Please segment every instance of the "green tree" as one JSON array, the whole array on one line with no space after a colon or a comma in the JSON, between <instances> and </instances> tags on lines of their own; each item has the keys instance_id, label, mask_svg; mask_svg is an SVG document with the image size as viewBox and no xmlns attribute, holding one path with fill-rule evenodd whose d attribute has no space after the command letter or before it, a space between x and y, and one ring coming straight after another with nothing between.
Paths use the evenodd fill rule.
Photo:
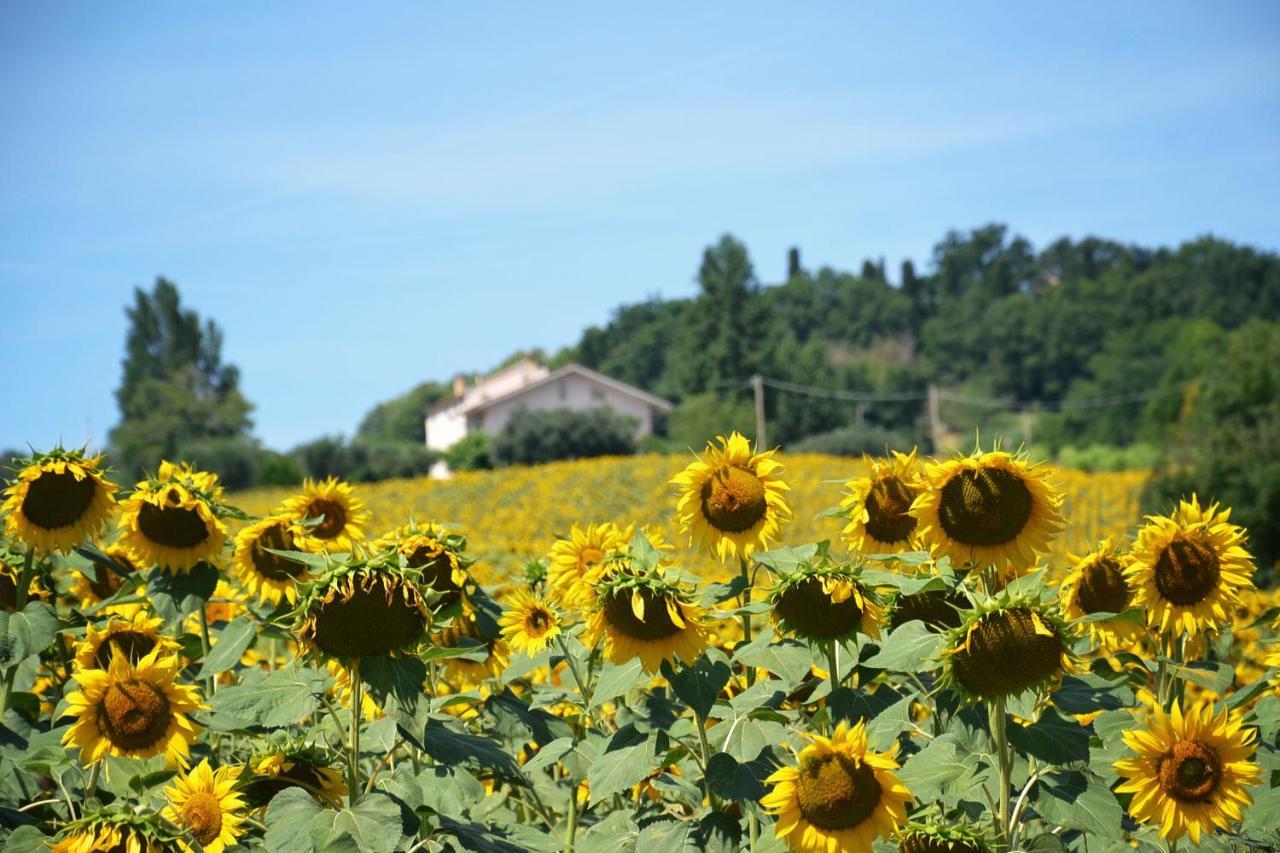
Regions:
<instances>
[{"instance_id":1,"label":"green tree","mask_svg":"<svg viewBox=\"0 0 1280 853\"><path fill-rule=\"evenodd\" d=\"M421 445L425 443L425 417L428 406L451 393L450 386L437 382L428 381L420 384L406 393L377 405L365 415L357 430L357 440L372 442L403 442Z\"/></svg>"}]
</instances>

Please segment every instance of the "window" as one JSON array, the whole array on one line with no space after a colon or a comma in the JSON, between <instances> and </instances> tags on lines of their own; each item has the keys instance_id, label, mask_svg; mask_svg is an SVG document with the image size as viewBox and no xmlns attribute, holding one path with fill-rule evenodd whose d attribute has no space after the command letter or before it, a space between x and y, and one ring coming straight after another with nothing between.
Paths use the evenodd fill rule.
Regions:
<instances>
[{"instance_id":1,"label":"window","mask_svg":"<svg viewBox=\"0 0 1280 853\"><path fill-rule=\"evenodd\" d=\"M567 400L568 396L568 384L566 380L563 379L558 382L558 394L561 401Z\"/></svg>"},{"instance_id":2,"label":"window","mask_svg":"<svg viewBox=\"0 0 1280 853\"><path fill-rule=\"evenodd\" d=\"M591 391L590 396L593 402L604 402L605 396L603 390L596 388L592 388Z\"/></svg>"}]
</instances>

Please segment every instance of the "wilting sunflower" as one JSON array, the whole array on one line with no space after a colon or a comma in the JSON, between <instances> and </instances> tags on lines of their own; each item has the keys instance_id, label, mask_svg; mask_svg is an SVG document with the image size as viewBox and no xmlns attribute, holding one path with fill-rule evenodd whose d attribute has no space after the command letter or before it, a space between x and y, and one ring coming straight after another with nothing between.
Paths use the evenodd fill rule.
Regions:
<instances>
[{"instance_id":1,"label":"wilting sunflower","mask_svg":"<svg viewBox=\"0 0 1280 853\"><path fill-rule=\"evenodd\" d=\"M1095 613L1121 613L1133 607L1134 595L1125 574L1125 557L1119 553L1111 538L1107 538L1090 554L1076 559L1074 570L1063 582L1060 588L1060 603L1064 616L1069 620L1080 619ZM1112 651L1130 648L1145 635L1141 624L1124 620L1107 620L1084 623L1089 636L1104 649Z\"/></svg>"},{"instance_id":2,"label":"wilting sunflower","mask_svg":"<svg viewBox=\"0 0 1280 853\"><path fill-rule=\"evenodd\" d=\"M227 536L226 528L216 514L213 494L201 487L213 485L215 494L221 487L208 477L178 476L185 469L170 466L167 470L169 478L140 481L131 496L122 502L119 544L126 548L133 563L139 566L158 566L165 570L186 573L201 562L211 562L219 556Z\"/></svg>"},{"instance_id":3,"label":"wilting sunflower","mask_svg":"<svg viewBox=\"0 0 1280 853\"><path fill-rule=\"evenodd\" d=\"M860 722L851 728L843 721L831 737L803 734L811 742L797 755L797 766L784 766L765 780L774 787L760 800L765 809L778 817L774 836L787 842L791 851L871 853L875 839L890 836L906 821L906 803L914 798L893 771L898 768L895 745L886 754L868 751L865 723Z\"/></svg>"},{"instance_id":4,"label":"wilting sunflower","mask_svg":"<svg viewBox=\"0 0 1280 853\"><path fill-rule=\"evenodd\" d=\"M853 553L895 553L917 550L916 531L918 520L910 514L911 507L922 486L915 448L909 455L894 450L890 459L865 459L869 474L846 483L847 494L840 504L848 521L842 532L844 541Z\"/></svg>"},{"instance_id":5,"label":"wilting sunflower","mask_svg":"<svg viewBox=\"0 0 1280 853\"><path fill-rule=\"evenodd\" d=\"M78 718L63 736L62 744L79 746L83 763L93 763L108 755L143 758L163 754L168 765L185 764L189 753L189 746L201 729L187 716L190 712L204 707L197 687L175 683L181 664L176 656L160 657L161 649L155 649L134 666L125 655L117 651L108 668L76 671L75 677L80 689L69 694L67 714Z\"/></svg>"},{"instance_id":6,"label":"wilting sunflower","mask_svg":"<svg viewBox=\"0 0 1280 853\"><path fill-rule=\"evenodd\" d=\"M236 535L233 565L241 584L249 595L257 597L261 602L274 605L286 598L291 604L297 601L296 583L307 575L307 565L271 552L301 550L295 538L292 520L284 516L273 516L248 526Z\"/></svg>"},{"instance_id":7,"label":"wilting sunflower","mask_svg":"<svg viewBox=\"0 0 1280 853\"><path fill-rule=\"evenodd\" d=\"M1193 638L1200 632L1215 631L1230 622L1232 613L1240 601L1240 591L1252 588L1253 560L1244 548L1245 534L1242 527L1229 523L1230 509L1220 511L1218 503L1202 508L1197 497L1193 494L1190 501L1182 501L1170 516L1149 516L1145 525L1139 530L1126 574L1134 593L1133 606L1146 612L1148 623L1163 633L1180 631Z\"/></svg>"},{"instance_id":8,"label":"wilting sunflower","mask_svg":"<svg viewBox=\"0 0 1280 853\"><path fill-rule=\"evenodd\" d=\"M75 663L78 671L94 669L108 670L117 651L131 664L138 665L146 656L159 649L159 657L166 657L179 653L181 646L177 641L160 633L164 620L158 617L153 618L144 612L139 612L128 618L114 616L109 619L105 627L100 630L91 622L86 626L86 638L76 646Z\"/></svg>"},{"instance_id":9,"label":"wilting sunflower","mask_svg":"<svg viewBox=\"0 0 1280 853\"><path fill-rule=\"evenodd\" d=\"M168 803L161 812L162 816L176 826L181 828L198 842L203 853L218 853L236 844L239 836L244 834L243 826L246 803L236 789L243 767L224 767L213 770L206 759L188 773L180 773L165 790ZM181 848L189 853L195 849L183 840L179 841Z\"/></svg>"},{"instance_id":10,"label":"wilting sunflower","mask_svg":"<svg viewBox=\"0 0 1280 853\"><path fill-rule=\"evenodd\" d=\"M1154 702L1148 700L1149 716L1145 728L1123 732L1124 743L1137 755L1115 762L1115 769L1124 780L1116 792L1134 794L1128 810L1136 820L1159 825L1161 836L1172 841L1190 833L1193 843L1241 818L1243 810L1253 801L1246 788L1260 783L1263 776L1258 765L1249 760L1255 752L1256 728L1245 729L1239 712L1218 711L1211 702L1196 702L1184 712L1176 699L1169 715Z\"/></svg>"},{"instance_id":11,"label":"wilting sunflower","mask_svg":"<svg viewBox=\"0 0 1280 853\"><path fill-rule=\"evenodd\" d=\"M588 645L594 648L603 638L605 658L615 663L624 663L638 656L647 672L656 672L664 659L674 665L677 658L687 663L694 661L708 645L707 631L703 623L703 610L691 601L691 591L667 579L662 571L639 572L621 571L602 581L595 607L589 618L585 638Z\"/></svg>"},{"instance_id":12,"label":"wilting sunflower","mask_svg":"<svg viewBox=\"0 0 1280 853\"><path fill-rule=\"evenodd\" d=\"M293 787L305 789L317 800L340 804L349 792L341 772L331 767L328 758L316 748L296 745L257 756L250 764L252 772L245 785L245 795L252 808L264 807L280 791Z\"/></svg>"},{"instance_id":13,"label":"wilting sunflower","mask_svg":"<svg viewBox=\"0 0 1280 853\"><path fill-rule=\"evenodd\" d=\"M508 608L501 617L502 635L516 652L522 652L535 657L562 632L560 618L552 607L545 599L534 596L522 588L510 598Z\"/></svg>"},{"instance_id":14,"label":"wilting sunflower","mask_svg":"<svg viewBox=\"0 0 1280 853\"><path fill-rule=\"evenodd\" d=\"M899 831L899 850L903 853L985 853L995 847L983 831L963 820L946 822L938 821L921 822L913 817L913 821Z\"/></svg>"},{"instance_id":15,"label":"wilting sunflower","mask_svg":"<svg viewBox=\"0 0 1280 853\"><path fill-rule=\"evenodd\" d=\"M800 564L796 570L781 577L770 592L774 619L784 631L815 643L827 644L850 637L859 632L878 639L883 612L874 593L863 584L857 567L849 563L837 564L824 557L814 562Z\"/></svg>"},{"instance_id":16,"label":"wilting sunflower","mask_svg":"<svg viewBox=\"0 0 1280 853\"><path fill-rule=\"evenodd\" d=\"M926 485L912 504L911 514L919 520L918 535L935 556L949 556L953 564L996 565L1000 567L1024 568L1036 562L1036 553L1048 551L1050 538L1065 526L1060 509L1063 497L1048 481L1048 470L1004 451L976 452L972 455L926 465Z\"/></svg>"},{"instance_id":17,"label":"wilting sunflower","mask_svg":"<svg viewBox=\"0 0 1280 853\"><path fill-rule=\"evenodd\" d=\"M567 538L557 539L551 547L547 583L550 590L565 606L578 609L585 609L589 606L594 592L586 581L588 572L630 541L614 523L604 523L585 526L573 525Z\"/></svg>"},{"instance_id":18,"label":"wilting sunflower","mask_svg":"<svg viewBox=\"0 0 1280 853\"><path fill-rule=\"evenodd\" d=\"M371 517L351 485L333 476L324 481L308 479L304 481L302 494L287 498L280 512L300 522L300 541L305 550L338 552L351 550L354 543L365 540L365 526Z\"/></svg>"},{"instance_id":19,"label":"wilting sunflower","mask_svg":"<svg viewBox=\"0 0 1280 853\"><path fill-rule=\"evenodd\" d=\"M423 587L434 592L432 608L438 610L449 608L467 598L469 576L466 570L474 561L465 554L466 538L434 524L422 525L412 522L380 538L374 544L375 550L398 553L408 567L420 572Z\"/></svg>"},{"instance_id":20,"label":"wilting sunflower","mask_svg":"<svg viewBox=\"0 0 1280 853\"><path fill-rule=\"evenodd\" d=\"M129 807L114 806L84 816L63 825L52 847L53 853L96 853L101 850L110 853L175 853L179 850L178 839L160 826L153 816L134 813Z\"/></svg>"},{"instance_id":21,"label":"wilting sunflower","mask_svg":"<svg viewBox=\"0 0 1280 853\"><path fill-rule=\"evenodd\" d=\"M425 636L428 614L419 570L402 566L395 554L384 553L371 557L351 555L300 588L300 602L293 612L297 636L316 654L345 662L364 657L376 657L411 652Z\"/></svg>"},{"instance_id":22,"label":"wilting sunflower","mask_svg":"<svg viewBox=\"0 0 1280 853\"><path fill-rule=\"evenodd\" d=\"M117 543L102 549L102 556L90 556L90 565L86 568L76 567L76 576L69 594L79 609L90 608L116 595L125 583L130 583L142 601L112 604L101 610L104 614L130 617L146 609L145 596L145 584L136 582L124 575L135 575L138 571L125 548Z\"/></svg>"},{"instance_id":23,"label":"wilting sunflower","mask_svg":"<svg viewBox=\"0 0 1280 853\"><path fill-rule=\"evenodd\" d=\"M718 436L719 447L710 441L700 458L691 463L670 482L680 490L677 511L683 531L717 554L723 560L765 549L779 534L781 525L791 519L791 512L785 493L790 488L779 476L783 466L773 458L776 450L754 453L747 439L735 431L727 438Z\"/></svg>"},{"instance_id":24,"label":"wilting sunflower","mask_svg":"<svg viewBox=\"0 0 1280 853\"><path fill-rule=\"evenodd\" d=\"M942 654L943 668L942 683L955 689L968 701L989 700L1012 696L1055 682L1065 671L1069 662L1069 644L1071 637L1061 619L1030 597L1015 597L1003 592L999 597L982 602L974 609L966 612L964 622L948 633Z\"/></svg>"},{"instance_id":25,"label":"wilting sunflower","mask_svg":"<svg viewBox=\"0 0 1280 853\"><path fill-rule=\"evenodd\" d=\"M6 533L38 552L69 552L86 540L98 535L114 509L116 486L106 479L101 467L102 455L86 456L83 450L58 449L18 461L21 468L12 483L4 492L5 500L0 509L6 516Z\"/></svg>"}]
</instances>

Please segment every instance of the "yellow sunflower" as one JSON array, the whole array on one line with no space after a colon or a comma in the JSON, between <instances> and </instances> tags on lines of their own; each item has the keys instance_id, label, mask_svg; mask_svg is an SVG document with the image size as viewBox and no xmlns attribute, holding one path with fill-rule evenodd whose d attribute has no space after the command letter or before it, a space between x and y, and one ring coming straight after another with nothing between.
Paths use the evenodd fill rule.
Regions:
<instances>
[{"instance_id":1,"label":"yellow sunflower","mask_svg":"<svg viewBox=\"0 0 1280 853\"><path fill-rule=\"evenodd\" d=\"M233 566L241 584L249 595L257 597L261 602L274 605L286 598L291 604L297 601L296 583L306 577L307 567L303 563L271 553L268 549L283 551L300 550L295 538L292 520L284 516L273 516L250 525L237 533L233 558Z\"/></svg>"},{"instance_id":2,"label":"yellow sunflower","mask_svg":"<svg viewBox=\"0 0 1280 853\"><path fill-rule=\"evenodd\" d=\"M113 544L103 549L103 553L116 568L109 567L100 557L90 557L90 566L86 569L77 566L74 582L69 594L78 609L87 609L112 597L127 583L134 579L122 576L116 569L123 570L126 574L135 575L138 571L125 548L118 544ZM144 583L134 585L135 594L144 600L136 602L112 604L101 610L103 614L130 617L146 609ZM137 580L144 580L139 574Z\"/></svg>"},{"instance_id":3,"label":"yellow sunflower","mask_svg":"<svg viewBox=\"0 0 1280 853\"><path fill-rule=\"evenodd\" d=\"M217 474L196 469L188 462L173 462L165 460L160 463L157 474L157 480L161 482L174 482L187 483L190 487L200 492L209 501L221 501L224 494L224 489Z\"/></svg>"},{"instance_id":4,"label":"yellow sunflower","mask_svg":"<svg viewBox=\"0 0 1280 853\"><path fill-rule=\"evenodd\" d=\"M412 569L402 568L392 555L384 554L372 559L354 556L307 585L306 597L294 611L295 629L299 638L317 655L346 662L363 657L377 657L410 652L424 638L428 620L428 612L420 585L414 580Z\"/></svg>"},{"instance_id":5,"label":"yellow sunflower","mask_svg":"<svg viewBox=\"0 0 1280 853\"><path fill-rule=\"evenodd\" d=\"M13 482L4 492L5 499L0 509L6 516L6 534L36 551L68 553L88 539L98 535L114 509L116 486L106 479L101 466L102 454L87 457L82 450L56 450L20 462L22 466Z\"/></svg>"},{"instance_id":6,"label":"yellow sunflower","mask_svg":"<svg viewBox=\"0 0 1280 853\"><path fill-rule=\"evenodd\" d=\"M1071 621L1096 613L1121 613L1133 607L1134 594L1124 573L1125 560L1109 536L1091 553L1081 558L1075 558L1075 569L1063 582L1060 588L1060 602L1064 616ZM1084 623L1089 636L1104 649L1111 651L1131 648L1144 637L1145 632L1139 623L1121 620L1108 620Z\"/></svg>"},{"instance_id":7,"label":"yellow sunflower","mask_svg":"<svg viewBox=\"0 0 1280 853\"><path fill-rule=\"evenodd\" d=\"M896 744L885 754L868 750L865 724L860 722L851 728L842 721L831 738L808 734L802 735L811 742L797 755L797 766L782 767L765 780L773 787L760 801L767 811L777 816L775 838L784 839L792 851L871 853L876 838L888 838L907 820L906 805L914 797L897 776Z\"/></svg>"},{"instance_id":8,"label":"yellow sunflower","mask_svg":"<svg viewBox=\"0 0 1280 853\"><path fill-rule=\"evenodd\" d=\"M162 816L176 826L181 828L197 841L203 853L221 853L225 849L236 845L238 837L244 834L243 825L245 818L241 813L246 807L246 803L236 789L243 767L224 767L214 771L206 758L189 773L180 773L164 791L168 802L162 810ZM184 841L179 841L183 850L189 853L196 849Z\"/></svg>"},{"instance_id":9,"label":"yellow sunflower","mask_svg":"<svg viewBox=\"0 0 1280 853\"><path fill-rule=\"evenodd\" d=\"M371 515L364 509L364 502L356 496L351 485L333 476L324 481L308 479L304 481L302 494L288 498L283 504L282 512L300 522L315 522L299 525L300 541L306 550L350 551L355 543L365 540L365 527Z\"/></svg>"},{"instance_id":10,"label":"yellow sunflower","mask_svg":"<svg viewBox=\"0 0 1280 853\"><path fill-rule=\"evenodd\" d=\"M17 589L22 573L22 566L12 566L0 560L0 609L6 612L12 612L16 609L17 601ZM49 591L45 589L38 573L34 573L28 584L27 596L26 601L39 600L50 600L52 596Z\"/></svg>"},{"instance_id":11,"label":"yellow sunflower","mask_svg":"<svg viewBox=\"0 0 1280 853\"><path fill-rule=\"evenodd\" d=\"M437 605L445 607L465 598L468 577L460 551L442 532L428 532L414 533L401 539L397 546L408 567L421 571L423 584L440 595Z\"/></svg>"},{"instance_id":12,"label":"yellow sunflower","mask_svg":"<svg viewBox=\"0 0 1280 853\"><path fill-rule=\"evenodd\" d=\"M577 609L584 609L590 605L592 591L586 580L588 572L630 541L614 523L590 524L585 527L573 525L567 538L556 540L551 547L547 583L550 590L565 606Z\"/></svg>"},{"instance_id":13,"label":"yellow sunflower","mask_svg":"<svg viewBox=\"0 0 1280 853\"><path fill-rule=\"evenodd\" d=\"M137 612L131 617L112 616L101 631L92 622L86 626L86 638L76 646L75 661L77 671L95 669L108 670L116 653L122 654L130 664L138 665L147 655L158 649L160 658L179 653L181 646L177 641L160 633L164 620L158 617L150 618L146 612Z\"/></svg>"},{"instance_id":14,"label":"yellow sunflower","mask_svg":"<svg viewBox=\"0 0 1280 853\"><path fill-rule=\"evenodd\" d=\"M926 465L926 485L913 502L910 513L919 520L918 535L936 556L948 555L953 564L995 565L1017 569L1033 565L1037 552L1047 552L1050 539L1066 525L1060 511L1062 496L1048 480L1048 470L1007 452L993 451Z\"/></svg>"},{"instance_id":15,"label":"yellow sunflower","mask_svg":"<svg viewBox=\"0 0 1280 853\"><path fill-rule=\"evenodd\" d=\"M1179 631L1193 638L1200 632L1215 631L1230 623L1233 611L1240 602L1240 591L1252 588L1253 560L1244 547L1245 536L1242 527L1229 523L1230 509L1220 511L1217 503L1203 508L1193 494L1190 501L1182 501L1170 516L1149 516L1146 523L1139 531L1126 573L1130 585L1135 591L1133 604L1146 612L1148 623L1163 633Z\"/></svg>"},{"instance_id":16,"label":"yellow sunflower","mask_svg":"<svg viewBox=\"0 0 1280 853\"><path fill-rule=\"evenodd\" d=\"M510 650L508 644L500 637L482 638L473 627L459 627L455 626L441 631L434 635L437 645L449 649L460 644L464 638L469 638L482 644L487 653L482 661L459 657L445 659L445 677L448 682L462 689L479 688L486 680L499 678L510 664Z\"/></svg>"},{"instance_id":17,"label":"yellow sunflower","mask_svg":"<svg viewBox=\"0 0 1280 853\"><path fill-rule=\"evenodd\" d=\"M325 667L335 680L331 693L338 699L338 703L341 707L350 708L352 696L352 688L351 671L339 662L331 659L325 662ZM372 722L384 717L385 713L371 694L369 690L361 690L361 718L367 722Z\"/></svg>"},{"instance_id":18,"label":"yellow sunflower","mask_svg":"<svg viewBox=\"0 0 1280 853\"><path fill-rule=\"evenodd\" d=\"M80 689L69 694L67 714L78 718L62 737L63 745L80 747L82 763L95 763L107 755L144 758L163 754L169 766L186 763L190 744L202 729L187 717L190 711L204 708L198 688L175 683L181 665L177 656L160 657L161 649L155 649L134 666L118 650L107 669L80 670L74 675Z\"/></svg>"},{"instance_id":19,"label":"yellow sunflower","mask_svg":"<svg viewBox=\"0 0 1280 853\"><path fill-rule=\"evenodd\" d=\"M894 450L890 459L864 459L869 470L867 476L846 482L847 494L840 504L848 521L842 532L844 540L850 551L857 553L895 553L917 550L916 531L918 520L910 514L911 507L922 486L915 448L908 455Z\"/></svg>"},{"instance_id":20,"label":"yellow sunflower","mask_svg":"<svg viewBox=\"0 0 1280 853\"><path fill-rule=\"evenodd\" d=\"M839 566L826 561L815 564L803 564L794 572L780 578L770 593L774 619L783 630L809 641L828 644L861 632L873 638L880 638L879 627L883 620L883 612L876 597L861 582L857 572L847 565Z\"/></svg>"},{"instance_id":21,"label":"yellow sunflower","mask_svg":"<svg viewBox=\"0 0 1280 853\"><path fill-rule=\"evenodd\" d=\"M562 632L559 616L545 599L537 597L522 589L513 595L508 608L501 617L502 635L516 652L522 652L535 657Z\"/></svg>"},{"instance_id":22,"label":"yellow sunflower","mask_svg":"<svg viewBox=\"0 0 1280 853\"><path fill-rule=\"evenodd\" d=\"M245 794L252 808L265 807L277 793L291 787L306 789L317 801L339 804L347 797L348 789L342 774L330 766L328 761L319 751L309 748L274 751L257 757L251 764L252 773L245 786Z\"/></svg>"},{"instance_id":23,"label":"yellow sunflower","mask_svg":"<svg viewBox=\"0 0 1280 853\"><path fill-rule=\"evenodd\" d=\"M943 666L942 683L957 690L966 701L989 700L1012 696L1056 682L1066 672L1070 659L1069 644L1072 637L1056 615L1030 598L1014 598L1005 593L999 598L984 602L965 614L965 622L948 633L942 656Z\"/></svg>"},{"instance_id":24,"label":"yellow sunflower","mask_svg":"<svg viewBox=\"0 0 1280 853\"><path fill-rule=\"evenodd\" d=\"M605 657L615 663L624 663L638 656L647 672L656 672L664 659L674 665L677 659L691 664L708 646L707 630L703 623L704 610L691 602L689 592L654 572L639 576L624 572L604 581L583 639L593 648L603 640Z\"/></svg>"},{"instance_id":25,"label":"yellow sunflower","mask_svg":"<svg viewBox=\"0 0 1280 853\"><path fill-rule=\"evenodd\" d=\"M158 566L168 571L187 572L202 562L213 562L220 554L227 537L226 528L216 514L210 498L196 487L196 480L189 479L158 479L139 482L134 492L122 504L119 544L127 550L133 563L141 567Z\"/></svg>"},{"instance_id":26,"label":"yellow sunflower","mask_svg":"<svg viewBox=\"0 0 1280 853\"><path fill-rule=\"evenodd\" d=\"M1239 712L1218 711L1211 702L1196 702L1184 712L1176 699L1168 715L1156 703L1148 701L1149 715L1145 728L1123 732L1123 740L1136 756L1116 761L1115 768L1124 781L1115 790L1134 795L1128 810L1136 820L1158 825L1162 837L1172 841L1189 834L1197 846L1202 838L1239 820L1252 799L1246 788L1260 783L1263 775L1258 765L1249 760L1255 752L1256 729L1245 729Z\"/></svg>"},{"instance_id":27,"label":"yellow sunflower","mask_svg":"<svg viewBox=\"0 0 1280 853\"><path fill-rule=\"evenodd\" d=\"M176 840L171 833L161 828L152 816L137 814L118 805L72 821L62 826L57 839L52 845L52 853L97 853L104 850L110 853L169 853L178 850Z\"/></svg>"},{"instance_id":28,"label":"yellow sunflower","mask_svg":"<svg viewBox=\"0 0 1280 853\"><path fill-rule=\"evenodd\" d=\"M717 554L722 561L737 556L746 557L755 551L765 549L778 537L781 525L791 519L791 511L785 494L790 487L779 478L783 466L773 458L775 450L754 454L746 437L734 432L727 438L718 436L719 447L709 441L703 455L670 481L680 491L677 510L682 529Z\"/></svg>"}]
</instances>

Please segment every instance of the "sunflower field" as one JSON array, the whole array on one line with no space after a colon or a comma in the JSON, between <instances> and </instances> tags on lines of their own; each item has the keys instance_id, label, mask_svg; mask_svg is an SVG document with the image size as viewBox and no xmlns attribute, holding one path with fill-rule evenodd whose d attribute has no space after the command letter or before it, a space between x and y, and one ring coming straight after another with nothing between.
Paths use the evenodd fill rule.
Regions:
<instances>
[{"instance_id":1,"label":"sunflower field","mask_svg":"<svg viewBox=\"0 0 1280 853\"><path fill-rule=\"evenodd\" d=\"M1160 515L1139 518L1140 473L1089 475L1038 464L998 448L934 460L903 452L865 461L761 451L738 434L713 439L698 456L598 459L358 487L330 478L298 489L227 494L215 475L169 461L128 490L113 484L105 456L59 448L21 461L0 502L0 837L10 851L370 851L939 851L1280 850L1280 649L1275 591L1256 589L1247 533L1211 495L1189 495Z\"/></svg>"}]
</instances>

